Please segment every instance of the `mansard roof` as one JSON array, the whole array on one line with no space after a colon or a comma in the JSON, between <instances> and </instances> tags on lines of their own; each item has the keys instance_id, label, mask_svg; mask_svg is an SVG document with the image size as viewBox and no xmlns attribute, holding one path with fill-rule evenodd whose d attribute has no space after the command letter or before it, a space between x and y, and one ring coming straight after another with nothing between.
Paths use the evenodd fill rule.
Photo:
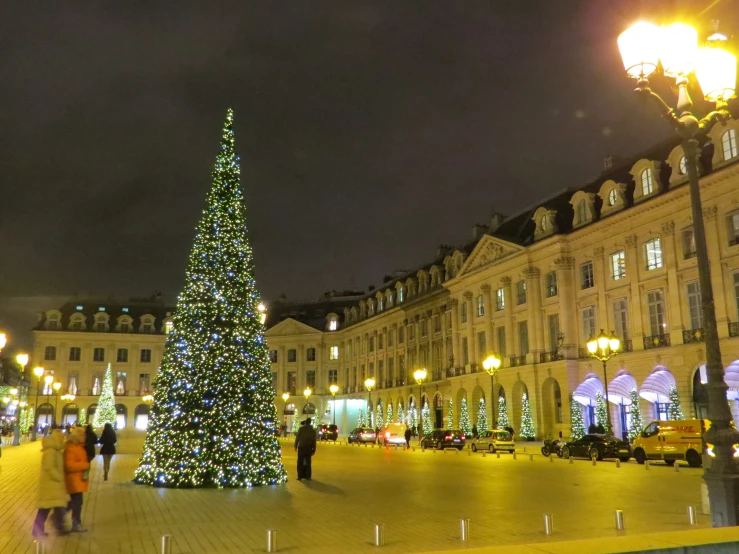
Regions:
<instances>
[{"instance_id":1,"label":"mansard roof","mask_svg":"<svg viewBox=\"0 0 739 554\"><path fill-rule=\"evenodd\" d=\"M88 324L93 323L95 314L104 313L110 316L110 321L115 322L120 316L129 316L132 320L132 324L135 328L140 325L142 316L151 315L155 318L154 324L158 330L165 318L171 317L175 309L175 304L167 304L159 300L134 300L127 302L122 302L118 300L88 298L68 301L55 311L61 312L61 329L67 329L71 316L78 313L83 314ZM40 314L39 320L33 330L44 330L48 311Z\"/></svg>"}]
</instances>

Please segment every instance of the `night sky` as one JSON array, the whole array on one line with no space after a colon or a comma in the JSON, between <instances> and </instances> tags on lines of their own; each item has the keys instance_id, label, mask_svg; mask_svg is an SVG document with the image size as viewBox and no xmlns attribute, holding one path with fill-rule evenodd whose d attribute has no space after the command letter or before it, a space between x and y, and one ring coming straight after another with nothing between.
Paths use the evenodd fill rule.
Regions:
<instances>
[{"instance_id":1,"label":"night sky","mask_svg":"<svg viewBox=\"0 0 739 554\"><path fill-rule=\"evenodd\" d=\"M56 307L72 294L125 298L161 291L172 299L181 288L187 256L210 180L226 108L232 106L260 290L268 298L308 299L332 289L365 289L396 269L411 269L433 257L439 244L462 244L471 238L472 224L488 222L492 211L513 214L566 187L581 186L599 175L604 154L633 155L671 133L654 112L640 105L623 71L616 44L617 35L646 10L669 17L686 11L704 24L718 17L725 32L735 31L739 12L733 0L586 0L326 2L316 0L212 2L181 1L162 3L5 2L0 9L0 325L22 346L38 311Z\"/></svg>"}]
</instances>

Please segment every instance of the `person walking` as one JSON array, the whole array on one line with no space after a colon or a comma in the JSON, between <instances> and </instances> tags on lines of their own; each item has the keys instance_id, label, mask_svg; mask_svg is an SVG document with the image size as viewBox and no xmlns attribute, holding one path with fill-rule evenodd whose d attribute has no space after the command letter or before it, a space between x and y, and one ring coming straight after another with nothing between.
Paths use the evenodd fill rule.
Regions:
<instances>
[{"instance_id":1,"label":"person walking","mask_svg":"<svg viewBox=\"0 0 739 554\"><path fill-rule=\"evenodd\" d=\"M65 535L69 533L64 527L65 508L69 500L65 485L64 460L63 454L64 444L63 434L59 431L53 431L51 435L42 439L42 461L39 481L37 505L38 511L34 521L32 534L34 538L41 538L49 535L44 529L49 513L53 508L53 523L58 535Z\"/></svg>"},{"instance_id":2,"label":"person walking","mask_svg":"<svg viewBox=\"0 0 739 554\"><path fill-rule=\"evenodd\" d=\"M298 454L297 463L298 481L305 479L310 480L312 475L311 459L316 450L316 433L311 424L311 419L307 418L304 422L296 434L295 444L295 448Z\"/></svg>"},{"instance_id":3,"label":"person walking","mask_svg":"<svg viewBox=\"0 0 739 554\"><path fill-rule=\"evenodd\" d=\"M91 424L88 424L85 428L85 449L87 454L88 462L92 462L95 457L96 453L95 447L98 441L98 437L95 433Z\"/></svg>"},{"instance_id":4,"label":"person walking","mask_svg":"<svg viewBox=\"0 0 739 554\"><path fill-rule=\"evenodd\" d=\"M103 457L104 465L104 480L107 481L110 468L111 459L116 452L115 446L117 439L115 431L110 423L106 423L100 438L100 442L101 446L100 453Z\"/></svg>"},{"instance_id":5,"label":"person walking","mask_svg":"<svg viewBox=\"0 0 739 554\"><path fill-rule=\"evenodd\" d=\"M70 496L68 508L72 513L72 532L86 532L87 530L82 526L81 515L83 500L83 493L88 491L90 463L87 458L87 453L85 449L85 432L83 428L76 428L71 432L64 449L64 465L66 489Z\"/></svg>"},{"instance_id":6,"label":"person walking","mask_svg":"<svg viewBox=\"0 0 739 554\"><path fill-rule=\"evenodd\" d=\"M412 435L412 433L409 427L406 427L406 429L404 435L405 440L407 449L410 449L410 442Z\"/></svg>"}]
</instances>

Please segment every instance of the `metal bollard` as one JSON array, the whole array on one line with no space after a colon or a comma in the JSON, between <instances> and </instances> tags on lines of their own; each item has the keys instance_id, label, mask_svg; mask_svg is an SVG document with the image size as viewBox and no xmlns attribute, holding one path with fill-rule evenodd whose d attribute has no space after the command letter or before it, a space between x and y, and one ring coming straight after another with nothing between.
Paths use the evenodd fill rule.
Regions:
<instances>
[{"instance_id":1,"label":"metal bollard","mask_svg":"<svg viewBox=\"0 0 739 554\"><path fill-rule=\"evenodd\" d=\"M500 456L500 452L497 452L497 458L500 459L501 455Z\"/></svg>"},{"instance_id":2,"label":"metal bollard","mask_svg":"<svg viewBox=\"0 0 739 554\"><path fill-rule=\"evenodd\" d=\"M571 455L569 458L569 464L574 464L574 459Z\"/></svg>"},{"instance_id":3,"label":"metal bollard","mask_svg":"<svg viewBox=\"0 0 739 554\"><path fill-rule=\"evenodd\" d=\"M623 530L625 529L624 524L624 520L623 511L621 510L616 510L615 513L615 525L617 530Z\"/></svg>"},{"instance_id":4,"label":"metal bollard","mask_svg":"<svg viewBox=\"0 0 739 554\"><path fill-rule=\"evenodd\" d=\"M597 465L597 460L593 459L592 461L592 465L595 466Z\"/></svg>"},{"instance_id":5,"label":"metal bollard","mask_svg":"<svg viewBox=\"0 0 739 554\"><path fill-rule=\"evenodd\" d=\"M676 462L674 465L674 470L675 472L679 472L679 464Z\"/></svg>"},{"instance_id":6,"label":"metal bollard","mask_svg":"<svg viewBox=\"0 0 739 554\"><path fill-rule=\"evenodd\" d=\"M35 551L36 554L44 554L45 551L44 546L44 541L40 541L36 540L38 541L34 541L36 546Z\"/></svg>"},{"instance_id":7,"label":"metal bollard","mask_svg":"<svg viewBox=\"0 0 739 554\"><path fill-rule=\"evenodd\" d=\"M697 520L695 507L691 506L688 506L688 510L689 524L691 525L695 525L697 524Z\"/></svg>"},{"instance_id":8,"label":"metal bollard","mask_svg":"<svg viewBox=\"0 0 739 554\"><path fill-rule=\"evenodd\" d=\"M374 535L374 546L384 546L385 543L384 524L375 524Z\"/></svg>"},{"instance_id":9,"label":"metal bollard","mask_svg":"<svg viewBox=\"0 0 739 554\"><path fill-rule=\"evenodd\" d=\"M516 460L517 460L517 456L515 450L513 453L513 459Z\"/></svg>"},{"instance_id":10,"label":"metal bollard","mask_svg":"<svg viewBox=\"0 0 739 554\"><path fill-rule=\"evenodd\" d=\"M486 453L487 452L483 451L482 456L484 458L486 457Z\"/></svg>"},{"instance_id":11,"label":"metal bollard","mask_svg":"<svg viewBox=\"0 0 739 554\"><path fill-rule=\"evenodd\" d=\"M533 461L534 459L534 454L530 454L529 457L530 455L530 461Z\"/></svg>"},{"instance_id":12,"label":"metal bollard","mask_svg":"<svg viewBox=\"0 0 739 554\"><path fill-rule=\"evenodd\" d=\"M171 554L172 550L172 535L162 535L161 540L161 554Z\"/></svg>"},{"instance_id":13,"label":"metal bollard","mask_svg":"<svg viewBox=\"0 0 739 554\"><path fill-rule=\"evenodd\" d=\"M468 541L470 537L469 533L470 531L470 518L460 518L461 536L461 541Z\"/></svg>"},{"instance_id":14,"label":"metal bollard","mask_svg":"<svg viewBox=\"0 0 739 554\"><path fill-rule=\"evenodd\" d=\"M650 464L649 460L646 460L644 464L645 468L645 470L649 470L650 468Z\"/></svg>"},{"instance_id":15,"label":"metal bollard","mask_svg":"<svg viewBox=\"0 0 739 554\"><path fill-rule=\"evenodd\" d=\"M271 529L267 529L267 553L277 552L277 530Z\"/></svg>"},{"instance_id":16,"label":"metal bollard","mask_svg":"<svg viewBox=\"0 0 739 554\"><path fill-rule=\"evenodd\" d=\"M550 514L545 514L544 516L545 534L549 536L553 534L553 516Z\"/></svg>"},{"instance_id":17,"label":"metal bollard","mask_svg":"<svg viewBox=\"0 0 739 554\"><path fill-rule=\"evenodd\" d=\"M616 468L620 468L621 466L621 464L620 459L616 459Z\"/></svg>"},{"instance_id":18,"label":"metal bollard","mask_svg":"<svg viewBox=\"0 0 739 554\"><path fill-rule=\"evenodd\" d=\"M552 463L553 463L553 455L550 453L548 457L549 458L549 462Z\"/></svg>"}]
</instances>

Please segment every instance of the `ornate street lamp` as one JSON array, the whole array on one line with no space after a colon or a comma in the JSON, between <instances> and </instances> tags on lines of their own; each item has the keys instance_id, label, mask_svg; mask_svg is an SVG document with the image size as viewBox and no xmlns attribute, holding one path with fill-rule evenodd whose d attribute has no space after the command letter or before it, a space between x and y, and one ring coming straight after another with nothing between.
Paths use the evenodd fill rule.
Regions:
<instances>
[{"instance_id":1,"label":"ornate street lamp","mask_svg":"<svg viewBox=\"0 0 739 554\"><path fill-rule=\"evenodd\" d=\"M621 346L619 337L618 339L612 331L610 337L605 334L602 328L600 334L596 338L591 337L587 344L587 350L592 357L602 362L603 366L604 386L606 406L607 424L607 433L613 434L610 410L608 387L607 368L607 361L612 357L618 354Z\"/></svg>"},{"instance_id":2,"label":"ornate street lamp","mask_svg":"<svg viewBox=\"0 0 739 554\"><path fill-rule=\"evenodd\" d=\"M333 414L333 424L336 425L336 410L335 397L339 389L339 387L335 384L331 384L329 388L329 390L333 397L333 404L332 408Z\"/></svg>"},{"instance_id":3,"label":"ornate street lamp","mask_svg":"<svg viewBox=\"0 0 739 554\"><path fill-rule=\"evenodd\" d=\"M736 95L736 57L722 47L726 37L714 33L704 47L698 48L697 32L689 26L677 23L664 28L640 21L619 36L618 43L627 74L637 80L636 93L653 103L661 114L683 139L682 146L685 157L685 169L688 176L702 305L706 356L709 430L704 435L706 442L713 445L715 456L709 468L705 466L703 477L708 487L713 527L739 525L739 462L734 456L734 445L739 444L739 432L735 428L726 395L727 387L725 382L718 336L698 176L697 159L699 155L697 136L705 133L718 122L724 124L730 117L726 102ZM678 90L677 110L672 108L650 88L648 79L661 65L666 76L674 77ZM688 77L694 70L705 99L716 104L715 109L700 120L692 113L693 105L688 92Z\"/></svg>"},{"instance_id":4,"label":"ornate street lamp","mask_svg":"<svg viewBox=\"0 0 739 554\"><path fill-rule=\"evenodd\" d=\"M420 441L423 427L422 422L422 385L423 381L427 378L428 373L425 368L420 368L413 372L413 376L419 386L419 402L417 426L420 430L418 433Z\"/></svg>"},{"instance_id":5,"label":"ornate street lamp","mask_svg":"<svg viewBox=\"0 0 739 554\"><path fill-rule=\"evenodd\" d=\"M365 380L364 384L366 389L369 393L368 406L371 409L368 412L368 419L367 424L370 424L369 418L373 418L374 414L371 410L372 406L371 405L371 391L375 388L376 382L373 377L370 377Z\"/></svg>"},{"instance_id":6,"label":"ornate street lamp","mask_svg":"<svg viewBox=\"0 0 739 554\"><path fill-rule=\"evenodd\" d=\"M53 420L55 424L56 422L56 416L58 412L58 408L59 392L61 388L62 384L58 381L54 381L52 385L52 388L55 392L55 400L54 415Z\"/></svg>"},{"instance_id":7,"label":"ornate street lamp","mask_svg":"<svg viewBox=\"0 0 739 554\"><path fill-rule=\"evenodd\" d=\"M491 376L491 395L490 400L492 405L491 409L493 428L497 428L496 409L496 401L494 393L494 378L497 371L501 366L502 362L501 358L495 354L492 354L482 361L483 369Z\"/></svg>"},{"instance_id":8,"label":"ornate street lamp","mask_svg":"<svg viewBox=\"0 0 739 554\"><path fill-rule=\"evenodd\" d=\"M260 314L260 322L265 325L267 315L266 310L266 306L262 303L260 303L257 307L257 309Z\"/></svg>"},{"instance_id":9,"label":"ornate street lamp","mask_svg":"<svg viewBox=\"0 0 739 554\"><path fill-rule=\"evenodd\" d=\"M0 353L7 343L7 337L6 333L4 333L0 332Z\"/></svg>"}]
</instances>

